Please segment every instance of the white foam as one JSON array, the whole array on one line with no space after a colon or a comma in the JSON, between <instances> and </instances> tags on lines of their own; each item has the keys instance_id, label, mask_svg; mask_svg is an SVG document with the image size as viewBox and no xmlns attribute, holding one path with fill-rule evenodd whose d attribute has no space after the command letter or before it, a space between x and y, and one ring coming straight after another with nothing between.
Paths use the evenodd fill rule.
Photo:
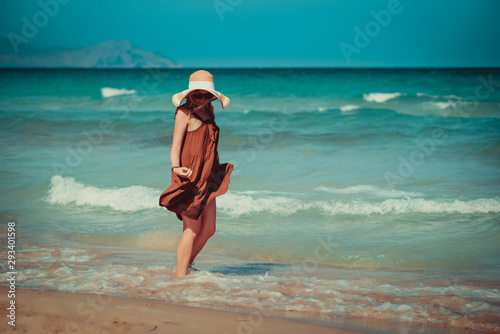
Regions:
<instances>
[{"instance_id":1,"label":"white foam","mask_svg":"<svg viewBox=\"0 0 500 334\"><path fill-rule=\"evenodd\" d=\"M16 278L16 281L31 280L35 281L37 279L42 279L40 278L46 279L48 275L47 272L43 271L44 270L35 269L27 268L29 269L20 270ZM2 282L4 282L8 279L10 275L9 272L5 272L4 274L0 274L0 278Z\"/></svg>"},{"instance_id":2,"label":"white foam","mask_svg":"<svg viewBox=\"0 0 500 334\"><path fill-rule=\"evenodd\" d=\"M450 99L463 100L463 98L455 95L432 95L424 93L417 93L417 97L427 97L435 99Z\"/></svg>"},{"instance_id":3,"label":"white foam","mask_svg":"<svg viewBox=\"0 0 500 334\"><path fill-rule=\"evenodd\" d=\"M355 111L359 109L360 109L360 107L356 105L347 105L340 107L340 109L343 114L351 114Z\"/></svg>"},{"instance_id":4,"label":"white foam","mask_svg":"<svg viewBox=\"0 0 500 334\"><path fill-rule=\"evenodd\" d=\"M288 216L297 212L312 209L321 210L324 214L331 215L347 214L352 215L424 213L457 213L466 214L477 213L500 212L500 202L496 198L468 200L448 200L442 199L428 200L420 198L409 198L423 195L419 193L380 189L369 185L359 185L339 189L326 187L320 187L316 190L333 193L346 194L361 194L365 192L378 197L389 198L380 202L353 200L349 201L329 200L305 200L300 193L271 192L265 190L257 192L253 191L244 192L228 191L225 195L218 198L218 206L223 213L233 216L238 216L265 212L281 216ZM140 186L134 186L118 188L101 188L82 184L71 177L64 177L55 175L52 179L46 198L48 202L55 204L83 206L108 207L118 211L133 212L148 209L154 209L161 208L158 203L161 190Z\"/></svg>"},{"instance_id":5,"label":"white foam","mask_svg":"<svg viewBox=\"0 0 500 334\"><path fill-rule=\"evenodd\" d=\"M500 212L500 202L495 199L481 199L466 201L454 200L456 201L415 199L407 198L409 199L387 199L380 203L354 202L349 202L345 203L341 202L320 203L320 207L326 212L332 215L343 214L370 215L368 214L402 214L415 213L436 214L441 213L448 214L455 213L466 214L479 213Z\"/></svg>"},{"instance_id":6,"label":"white foam","mask_svg":"<svg viewBox=\"0 0 500 334\"><path fill-rule=\"evenodd\" d=\"M457 102L449 101L445 102L427 102L423 103L424 108L429 109L437 109L444 110L448 108L450 108L455 109L457 106Z\"/></svg>"},{"instance_id":7,"label":"white foam","mask_svg":"<svg viewBox=\"0 0 500 334\"><path fill-rule=\"evenodd\" d=\"M340 107L340 110L343 111L350 111L359 109L360 107L356 105L347 105Z\"/></svg>"},{"instance_id":8,"label":"white foam","mask_svg":"<svg viewBox=\"0 0 500 334\"><path fill-rule=\"evenodd\" d=\"M356 105L343 105L345 106L337 107L326 107L322 106L318 107L318 111L321 112L323 112L329 110L335 110L337 109L343 112L342 113L356 111L354 110L360 109L360 107Z\"/></svg>"},{"instance_id":9,"label":"white foam","mask_svg":"<svg viewBox=\"0 0 500 334\"><path fill-rule=\"evenodd\" d=\"M307 201L297 198L281 196L270 197L241 195L234 193L228 193L218 201L219 207L227 214L235 216L265 212L283 216L287 216L303 210L318 209L328 215L359 215L382 214L398 214L421 213L427 214L440 213L448 214L455 213L465 214L478 213L500 212L500 202L496 199L479 199L466 201L456 200L452 201L448 200L430 200L409 198L401 199L387 199L381 202L369 202L356 200L350 201L339 201L335 200L327 201ZM377 190L374 192L380 196L392 196L396 195L401 196L404 192L401 193L388 191ZM364 188L354 188L350 189L344 189L344 191L360 191Z\"/></svg>"},{"instance_id":10,"label":"white foam","mask_svg":"<svg viewBox=\"0 0 500 334\"><path fill-rule=\"evenodd\" d=\"M242 195L228 192L218 200L218 205L222 210L231 215L236 216L261 212L268 212L284 216L292 214L299 210L300 201L293 198L281 196L274 196L272 197L259 195L257 196Z\"/></svg>"},{"instance_id":11,"label":"white foam","mask_svg":"<svg viewBox=\"0 0 500 334\"><path fill-rule=\"evenodd\" d=\"M61 257L60 261L67 262L87 262L93 259L94 257L95 256L85 254L85 252L80 251L67 248L69 249L63 249L61 252Z\"/></svg>"},{"instance_id":12,"label":"white foam","mask_svg":"<svg viewBox=\"0 0 500 334\"><path fill-rule=\"evenodd\" d=\"M158 190L142 186L133 186L121 188L102 188L85 185L76 181L71 177L64 177L56 175L52 177L50 187L46 199L49 203L68 205L66 204L87 205L99 207L110 207L115 210L128 212L159 207L158 201L160 194Z\"/></svg>"},{"instance_id":13,"label":"white foam","mask_svg":"<svg viewBox=\"0 0 500 334\"><path fill-rule=\"evenodd\" d=\"M278 311L310 312L335 316L361 317L410 322L424 322L431 321L437 325L448 325L451 313L457 316L462 316L462 322L457 326L464 326L463 320L467 319L466 327L494 331L500 328L491 324L486 328L482 327L485 311L498 315L498 308L487 300L498 300L500 293L497 288L465 285L455 283L452 287L446 280L436 281L435 277L431 277L431 285L419 279L415 284L408 284L407 280L396 280L392 282L378 281L376 274L372 277L367 276L361 280L347 278L343 279L323 277L319 279L312 275L303 276L288 272L281 275L225 275L210 269L193 272L181 280L175 277L173 272L165 269L159 271L156 267L123 265L107 261L107 264L91 263L79 265L83 270L68 266L61 266L55 271L46 272L42 268L26 269L18 275L19 284L31 288L53 289L61 291L102 293L163 300L169 302L194 302L202 307L208 305L229 308L245 307L265 311L269 316ZM460 299L460 308L449 301Z\"/></svg>"},{"instance_id":14,"label":"white foam","mask_svg":"<svg viewBox=\"0 0 500 334\"><path fill-rule=\"evenodd\" d=\"M365 100L369 102L373 102L380 103L385 102L389 100L397 98L401 96L406 95L398 92L394 93L375 93L363 94L364 101Z\"/></svg>"},{"instance_id":15,"label":"white foam","mask_svg":"<svg viewBox=\"0 0 500 334\"><path fill-rule=\"evenodd\" d=\"M264 194L269 195L288 195L290 194L284 191L278 191L262 189L263 190L250 190L240 191L236 192L239 194L252 195L260 195Z\"/></svg>"},{"instance_id":16,"label":"white foam","mask_svg":"<svg viewBox=\"0 0 500 334\"><path fill-rule=\"evenodd\" d=\"M101 94L103 98L107 98L115 96L137 94L137 90L133 90L121 89L108 87L105 87L101 88Z\"/></svg>"},{"instance_id":17,"label":"white foam","mask_svg":"<svg viewBox=\"0 0 500 334\"><path fill-rule=\"evenodd\" d=\"M381 189L374 186L368 185L357 185L344 188L337 188L322 186L316 188L316 190L330 193L345 194L369 194L380 197L386 197L390 198L399 197L419 197L424 195L418 192L410 192L400 191L393 189Z\"/></svg>"}]
</instances>

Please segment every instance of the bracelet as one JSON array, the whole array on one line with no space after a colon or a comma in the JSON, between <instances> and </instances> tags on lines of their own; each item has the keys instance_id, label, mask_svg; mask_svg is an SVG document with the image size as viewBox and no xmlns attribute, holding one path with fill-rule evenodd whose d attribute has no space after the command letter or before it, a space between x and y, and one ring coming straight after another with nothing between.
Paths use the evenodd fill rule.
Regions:
<instances>
[{"instance_id":1,"label":"bracelet","mask_svg":"<svg viewBox=\"0 0 500 334\"><path fill-rule=\"evenodd\" d=\"M177 168L181 166L173 166L171 169L172 173L173 171L174 170L172 169Z\"/></svg>"}]
</instances>

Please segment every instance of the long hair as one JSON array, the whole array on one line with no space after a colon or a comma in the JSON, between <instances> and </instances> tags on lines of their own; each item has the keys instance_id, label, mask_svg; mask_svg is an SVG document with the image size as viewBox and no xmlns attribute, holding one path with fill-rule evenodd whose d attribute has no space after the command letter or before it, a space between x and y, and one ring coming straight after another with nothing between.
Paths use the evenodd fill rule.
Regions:
<instances>
[{"instance_id":1,"label":"long hair","mask_svg":"<svg viewBox=\"0 0 500 334\"><path fill-rule=\"evenodd\" d=\"M191 98L191 94L194 92L190 92L186 97L186 102L176 108L175 113L174 120L177 113L177 111L182 108L189 111L189 113L195 112L198 110L200 110L200 106L196 105ZM214 108L211 102L214 100L212 100L205 104L204 109L205 110L209 112L212 118L214 118Z\"/></svg>"}]
</instances>

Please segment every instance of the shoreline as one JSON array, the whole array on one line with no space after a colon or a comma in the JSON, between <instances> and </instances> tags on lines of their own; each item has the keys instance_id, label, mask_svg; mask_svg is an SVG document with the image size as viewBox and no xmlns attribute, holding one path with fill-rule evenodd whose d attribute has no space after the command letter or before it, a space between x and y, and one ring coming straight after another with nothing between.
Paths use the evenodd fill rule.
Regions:
<instances>
[{"instance_id":1,"label":"shoreline","mask_svg":"<svg viewBox=\"0 0 500 334\"><path fill-rule=\"evenodd\" d=\"M185 305L149 299L91 293L78 293L29 289L16 289L16 312L15 327L8 324L7 296L9 288L2 285L0 291L2 296L0 333L19 331L33 333L140 333L148 332L161 333L225 333L268 334L285 332L289 334L310 333L358 334L374 333L442 333L465 334L482 332L467 329L424 326L365 318L340 318L328 319L320 317L313 317L299 313L290 318L282 312L273 312L269 315L247 309L221 309L190 305Z\"/></svg>"},{"instance_id":2,"label":"shoreline","mask_svg":"<svg viewBox=\"0 0 500 334\"><path fill-rule=\"evenodd\" d=\"M0 326L0 332L21 331L32 333L136 333L140 332L169 333L258 333L264 334L285 331L290 334L301 333L328 333L349 334L362 332L277 317L264 317L255 314L231 311L224 311L199 307L173 304L157 300L151 300L132 297L113 296L98 294L77 293L28 289L16 289L16 312L15 327L8 324L7 310L6 308L8 287L0 286L2 305L0 315L2 322Z\"/></svg>"}]
</instances>

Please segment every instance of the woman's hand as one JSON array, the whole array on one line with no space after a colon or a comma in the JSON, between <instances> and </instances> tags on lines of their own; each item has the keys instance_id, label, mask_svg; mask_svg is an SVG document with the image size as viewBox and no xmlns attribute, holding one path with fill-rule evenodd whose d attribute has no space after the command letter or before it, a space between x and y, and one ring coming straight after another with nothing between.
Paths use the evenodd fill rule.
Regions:
<instances>
[{"instance_id":1,"label":"woman's hand","mask_svg":"<svg viewBox=\"0 0 500 334\"><path fill-rule=\"evenodd\" d=\"M189 178L191 176L192 172L192 170L186 167L175 167L177 168L173 168L173 172L177 175L185 178Z\"/></svg>"}]
</instances>

